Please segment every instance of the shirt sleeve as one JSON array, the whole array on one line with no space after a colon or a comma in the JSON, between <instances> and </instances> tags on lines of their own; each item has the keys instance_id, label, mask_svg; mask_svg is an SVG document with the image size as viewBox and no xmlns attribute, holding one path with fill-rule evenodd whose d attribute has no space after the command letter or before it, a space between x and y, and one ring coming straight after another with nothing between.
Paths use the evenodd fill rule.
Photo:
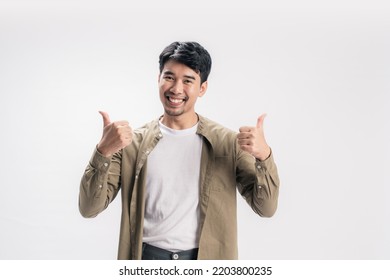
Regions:
<instances>
[{"instance_id":1,"label":"shirt sleeve","mask_svg":"<svg viewBox=\"0 0 390 280\"><path fill-rule=\"evenodd\" d=\"M121 151L109 158L105 157L95 148L94 152L89 163L86 168L81 180L79 196L79 210L82 216L88 218L94 217L107 208L107 207L113 200L116 196L120 188Z\"/></svg>"},{"instance_id":2,"label":"shirt sleeve","mask_svg":"<svg viewBox=\"0 0 390 280\"><path fill-rule=\"evenodd\" d=\"M272 150L269 157L263 161L256 159L248 153L241 150L237 144L236 149L236 162L237 160L236 169L236 177L238 190L252 208L254 212L263 217L269 217L273 216L277 209L279 190L279 178L277 168L274 160Z\"/></svg>"}]
</instances>

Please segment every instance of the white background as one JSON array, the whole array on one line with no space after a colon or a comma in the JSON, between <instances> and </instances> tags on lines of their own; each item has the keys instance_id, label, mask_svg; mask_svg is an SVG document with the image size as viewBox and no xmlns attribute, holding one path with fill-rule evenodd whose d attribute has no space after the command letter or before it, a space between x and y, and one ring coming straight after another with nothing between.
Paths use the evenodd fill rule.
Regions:
<instances>
[{"instance_id":1,"label":"white background","mask_svg":"<svg viewBox=\"0 0 390 280\"><path fill-rule=\"evenodd\" d=\"M135 129L162 114L157 90L158 56L164 47L174 41L198 41L208 49L213 59L208 92L198 103L197 112L237 131L241 125L255 125L258 115L266 111L265 127L267 139L273 149L281 180L279 209L272 219L259 219L239 197L239 252L242 259L390 259L390 176L387 170L390 162L389 132L390 80L390 8L386 1L205 1L8 1L0 0L0 183L0 259L116 259L121 202L117 198L104 213L93 219L83 219L78 212L78 195L80 179L95 146L101 136L102 122L98 110L107 110L113 120L127 119Z\"/></svg>"}]
</instances>

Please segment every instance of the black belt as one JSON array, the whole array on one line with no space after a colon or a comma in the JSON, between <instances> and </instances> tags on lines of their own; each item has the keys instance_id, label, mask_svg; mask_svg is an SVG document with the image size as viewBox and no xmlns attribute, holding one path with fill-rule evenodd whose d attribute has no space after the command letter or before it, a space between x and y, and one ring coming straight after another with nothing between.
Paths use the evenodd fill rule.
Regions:
<instances>
[{"instance_id":1,"label":"black belt","mask_svg":"<svg viewBox=\"0 0 390 280\"><path fill-rule=\"evenodd\" d=\"M198 248L182 251L177 252L173 252L144 243L143 242L142 253L142 259L145 260L196 260L197 258L198 252Z\"/></svg>"}]
</instances>

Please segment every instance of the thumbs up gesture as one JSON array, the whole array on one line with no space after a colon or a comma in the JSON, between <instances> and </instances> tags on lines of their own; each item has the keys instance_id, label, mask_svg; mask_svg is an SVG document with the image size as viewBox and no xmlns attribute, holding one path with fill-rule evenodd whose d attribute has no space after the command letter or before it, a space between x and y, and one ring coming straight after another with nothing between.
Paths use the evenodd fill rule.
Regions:
<instances>
[{"instance_id":1,"label":"thumbs up gesture","mask_svg":"<svg viewBox=\"0 0 390 280\"><path fill-rule=\"evenodd\" d=\"M102 115L103 121L103 134L101 139L97 147L98 150L103 156L108 157L112 156L112 155L130 144L132 140L132 130L127 121L123 121L111 122L108 113L100 111L98 112Z\"/></svg>"},{"instance_id":2,"label":"thumbs up gesture","mask_svg":"<svg viewBox=\"0 0 390 280\"><path fill-rule=\"evenodd\" d=\"M260 160L264 160L268 158L271 152L270 148L266 142L264 135L263 124L266 114L263 114L258 118L256 126L254 127L245 126L240 128L237 137L238 143L241 149L249 153L255 157Z\"/></svg>"}]
</instances>

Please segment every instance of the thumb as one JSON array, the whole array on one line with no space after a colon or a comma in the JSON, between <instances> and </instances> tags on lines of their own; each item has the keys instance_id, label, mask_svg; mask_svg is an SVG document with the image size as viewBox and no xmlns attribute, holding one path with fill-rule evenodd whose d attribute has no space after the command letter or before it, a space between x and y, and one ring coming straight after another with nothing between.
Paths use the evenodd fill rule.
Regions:
<instances>
[{"instance_id":1,"label":"thumb","mask_svg":"<svg viewBox=\"0 0 390 280\"><path fill-rule=\"evenodd\" d=\"M110 118L107 112L100 111L98 112L102 115L103 119L103 127L105 127L111 123Z\"/></svg>"},{"instance_id":2,"label":"thumb","mask_svg":"<svg viewBox=\"0 0 390 280\"><path fill-rule=\"evenodd\" d=\"M258 116L257 123L256 127L258 128L262 128L264 120L266 116L266 114L262 114L259 118Z\"/></svg>"}]
</instances>

